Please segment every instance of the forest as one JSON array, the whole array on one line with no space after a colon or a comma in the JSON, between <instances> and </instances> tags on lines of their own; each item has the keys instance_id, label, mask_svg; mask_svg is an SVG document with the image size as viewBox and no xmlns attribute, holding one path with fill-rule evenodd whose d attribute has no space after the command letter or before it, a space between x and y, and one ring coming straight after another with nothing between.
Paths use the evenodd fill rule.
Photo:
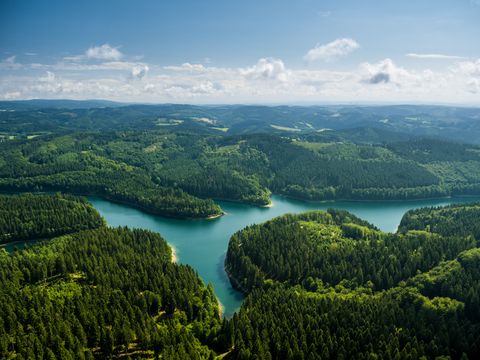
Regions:
<instances>
[{"instance_id":1,"label":"forest","mask_svg":"<svg viewBox=\"0 0 480 360\"><path fill-rule=\"evenodd\" d=\"M404 232L410 230L424 230L446 236L456 235L465 236L471 236L480 241L480 204L475 203L460 205L452 205L441 207L426 208L408 211L403 217L399 226L399 231Z\"/></svg>"},{"instance_id":2,"label":"forest","mask_svg":"<svg viewBox=\"0 0 480 360\"><path fill-rule=\"evenodd\" d=\"M405 214L397 234L384 233L365 221L343 210L314 211L301 214L288 214L259 225L252 225L234 234L230 240L225 265L233 285L247 294L242 307L231 319L222 319L212 285L205 286L191 266L173 264L171 249L159 234L140 229L110 228L84 198L60 194L2 196L2 235L8 231L13 236L6 241L44 239L21 250L0 251L0 358L24 359L164 358L173 359L373 359L433 358L474 359L480 352L480 253L478 233L478 203L414 210Z\"/></svg>"},{"instance_id":3,"label":"forest","mask_svg":"<svg viewBox=\"0 0 480 360\"><path fill-rule=\"evenodd\" d=\"M204 218L220 216L223 212L215 200L227 200L267 206L273 193L301 199L318 201L340 199L363 200L398 200L480 194L480 147L473 145L461 144L435 139L397 141L386 144L370 144L349 142L313 134L300 134L287 137L274 134L215 135L189 131L175 131L168 129L154 129L147 131L61 132L29 138L17 138L0 141L0 191L9 192L36 191L59 191L81 195L93 195L126 204L159 215L182 218Z\"/></svg>"},{"instance_id":4,"label":"forest","mask_svg":"<svg viewBox=\"0 0 480 360\"><path fill-rule=\"evenodd\" d=\"M394 234L381 232L373 226L345 211L334 210L309 212L296 215L287 214L259 225L253 225L233 235L229 244L225 265L233 286L248 295L240 311L233 318L235 332L232 359L350 359L408 359L429 358L475 359L480 353L480 252L478 234L478 205L455 205L442 208L425 208L408 212L404 217L398 232ZM459 225L455 220L461 217L462 221Z\"/></svg>"},{"instance_id":5,"label":"forest","mask_svg":"<svg viewBox=\"0 0 480 360\"><path fill-rule=\"evenodd\" d=\"M56 195L39 195L25 194L17 196L0 196L0 243L13 242L19 240L25 241L27 240L49 238L88 229L94 229L104 225L104 221L85 199L68 195L54 194Z\"/></svg>"},{"instance_id":6,"label":"forest","mask_svg":"<svg viewBox=\"0 0 480 360\"><path fill-rule=\"evenodd\" d=\"M49 240L9 254L0 248L0 359L87 359L116 357L186 359L210 359L225 347L225 341L220 333L222 327L217 300L211 286L206 287L191 267L172 263L171 249L159 234L148 231L106 227L98 214L85 200L57 195L29 196L2 198L2 205L18 214L24 225L3 223L2 226L15 226L17 239L27 239L37 235ZM51 207L63 201L62 215ZM30 214L24 205L27 200L34 205ZM54 231L43 231L48 223ZM70 222L76 217L78 224ZM67 230L68 234L57 236Z\"/></svg>"}]
</instances>

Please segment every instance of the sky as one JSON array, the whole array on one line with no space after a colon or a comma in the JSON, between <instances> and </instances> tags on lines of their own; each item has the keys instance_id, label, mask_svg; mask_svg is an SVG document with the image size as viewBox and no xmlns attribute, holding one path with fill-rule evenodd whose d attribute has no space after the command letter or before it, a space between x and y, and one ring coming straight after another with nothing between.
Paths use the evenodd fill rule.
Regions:
<instances>
[{"instance_id":1,"label":"sky","mask_svg":"<svg viewBox=\"0 0 480 360\"><path fill-rule=\"evenodd\" d=\"M125 102L222 104L227 103L294 104L351 103L412 103L480 105L480 0L421 0L411 1L389 0L285 1L281 0L231 1L203 0L148 1L104 0L100 1L0 0L0 100L11 100L41 98L64 99L105 99Z\"/></svg>"}]
</instances>

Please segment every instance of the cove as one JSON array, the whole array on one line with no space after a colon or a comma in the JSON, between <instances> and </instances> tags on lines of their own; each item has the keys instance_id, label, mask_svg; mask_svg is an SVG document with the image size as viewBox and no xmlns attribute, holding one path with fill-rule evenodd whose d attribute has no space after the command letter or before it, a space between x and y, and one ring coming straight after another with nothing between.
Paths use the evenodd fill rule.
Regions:
<instances>
[{"instance_id":1,"label":"cove","mask_svg":"<svg viewBox=\"0 0 480 360\"><path fill-rule=\"evenodd\" d=\"M229 239L233 233L249 225L266 221L274 217L287 213L297 213L310 210L324 210L330 208L344 209L374 224L383 231L395 232L404 213L411 209L429 206L442 206L454 203L479 202L480 197L471 197L410 201L371 201L353 202L343 201L320 203L312 203L294 200L278 196L272 196L273 207L263 208L243 204L226 202L218 202L227 214L217 219L205 220L188 220L170 219L148 214L138 210L94 197L88 197L92 204L106 220L110 226L126 226L146 229L159 232L165 240L175 248L177 258L179 263L190 265L196 270L205 283L211 283L219 300L223 306L225 316L230 317L240 307L243 300L243 295L231 287L223 265Z\"/></svg>"}]
</instances>

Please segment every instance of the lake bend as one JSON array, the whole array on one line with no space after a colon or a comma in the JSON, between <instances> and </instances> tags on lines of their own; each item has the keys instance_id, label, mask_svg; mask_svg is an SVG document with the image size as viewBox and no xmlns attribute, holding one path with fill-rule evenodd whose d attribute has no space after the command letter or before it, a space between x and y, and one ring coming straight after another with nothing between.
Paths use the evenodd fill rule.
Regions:
<instances>
[{"instance_id":1,"label":"lake bend","mask_svg":"<svg viewBox=\"0 0 480 360\"><path fill-rule=\"evenodd\" d=\"M455 203L480 202L480 197L467 197L406 201L364 201L360 202L342 201L315 203L294 200L278 196L272 196L273 207L263 208L244 204L227 202L219 202L226 214L219 218L207 220L183 220L166 218L149 214L133 208L94 197L88 197L91 203L105 219L110 226L127 226L135 228L141 228L159 232L166 241L174 248L178 262L182 264L187 264L196 270L206 284L211 283L219 300L222 304L224 316L229 317L240 308L244 295L232 288L224 268L224 260L229 240L232 234L246 226L266 221L274 217L289 213L297 213L312 210L324 210L330 208L337 208L347 210L361 218L370 222L383 231L395 232L404 213L411 209L430 206L442 206Z\"/></svg>"}]
</instances>

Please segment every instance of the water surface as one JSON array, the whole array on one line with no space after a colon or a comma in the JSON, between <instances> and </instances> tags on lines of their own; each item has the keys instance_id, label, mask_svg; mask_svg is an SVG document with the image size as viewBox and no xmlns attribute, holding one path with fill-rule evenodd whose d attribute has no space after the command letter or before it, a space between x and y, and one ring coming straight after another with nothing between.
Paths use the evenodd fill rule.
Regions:
<instances>
[{"instance_id":1,"label":"water surface","mask_svg":"<svg viewBox=\"0 0 480 360\"><path fill-rule=\"evenodd\" d=\"M372 223L384 231L395 232L404 213L411 209L428 206L436 206L467 202L480 201L480 197L453 198L433 200L407 201L381 201L347 202L343 201L322 203L311 203L273 196L273 208L261 208L237 203L219 202L226 213L223 217L211 220L185 220L169 219L145 213L127 206L92 197L88 198L110 226L125 226L148 229L159 232L175 249L179 263L190 264L205 282L213 284L215 292L224 308L225 317L231 316L241 305L243 298L242 294L232 288L225 273L223 265L229 239L232 234L248 225L263 222L274 217L287 213L295 213L318 209L325 209L333 207L347 210L360 217Z\"/></svg>"}]
</instances>

